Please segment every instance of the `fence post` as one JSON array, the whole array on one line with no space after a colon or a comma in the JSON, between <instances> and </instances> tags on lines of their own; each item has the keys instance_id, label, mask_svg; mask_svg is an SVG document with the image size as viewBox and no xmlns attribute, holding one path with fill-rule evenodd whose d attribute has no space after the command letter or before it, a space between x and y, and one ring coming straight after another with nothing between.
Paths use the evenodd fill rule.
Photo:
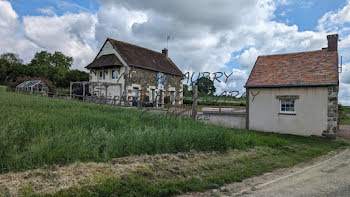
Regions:
<instances>
[{"instance_id":1,"label":"fence post","mask_svg":"<svg viewBox=\"0 0 350 197\"><path fill-rule=\"evenodd\" d=\"M192 112L192 116L195 120L196 119L197 113L197 97L198 87L197 85L193 85L193 97Z\"/></svg>"},{"instance_id":2,"label":"fence post","mask_svg":"<svg viewBox=\"0 0 350 197\"><path fill-rule=\"evenodd\" d=\"M73 82L70 82L70 99L72 99L72 90Z\"/></svg>"}]
</instances>

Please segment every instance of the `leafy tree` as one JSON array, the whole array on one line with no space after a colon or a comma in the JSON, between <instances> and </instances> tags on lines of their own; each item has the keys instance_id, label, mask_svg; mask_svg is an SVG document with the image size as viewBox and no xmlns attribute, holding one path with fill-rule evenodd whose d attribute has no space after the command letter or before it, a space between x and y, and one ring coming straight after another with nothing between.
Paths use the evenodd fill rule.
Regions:
<instances>
[{"instance_id":1,"label":"leafy tree","mask_svg":"<svg viewBox=\"0 0 350 197\"><path fill-rule=\"evenodd\" d=\"M28 65L23 64L22 61L17 54L11 53L7 53L0 55L0 83L4 84L7 83L11 83L21 78L38 78L52 81L56 86L61 87L69 87L70 81L89 81L89 74L85 72L76 70L69 70L73 62L73 58L65 55L61 52L56 52L52 54L46 51L41 51L37 52L31 61Z\"/></svg>"},{"instance_id":2,"label":"leafy tree","mask_svg":"<svg viewBox=\"0 0 350 197\"><path fill-rule=\"evenodd\" d=\"M75 81L88 81L89 79L89 73L83 71L75 70L69 70L66 74L63 80L58 82L57 81L57 86L62 87L69 87L70 83L70 82Z\"/></svg>"},{"instance_id":3,"label":"leafy tree","mask_svg":"<svg viewBox=\"0 0 350 197\"><path fill-rule=\"evenodd\" d=\"M50 66L51 64L50 65L51 55L52 57L51 53L50 53L46 51L39 51L41 52L37 52L34 56L29 65L30 66Z\"/></svg>"},{"instance_id":4,"label":"leafy tree","mask_svg":"<svg viewBox=\"0 0 350 197\"><path fill-rule=\"evenodd\" d=\"M69 70L73 62L73 58L71 57L65 56L63 53L59 52L56 51L55 53L51 55L50 60L50 62L53 67L65 70Z\"/></svg>"},{"instance_id":5,"label":"leafy tree","mask_svg":"<svg viewBox=\"0 0 350 197\"><path fill-rule=\"evenodd\" d=\"M23 63L23 60L19 58L19 55L14 53L5 53L0 55L0 59L8 61L11 64L17 63L15 64Z\"/></svg>"},{"instance_id":6,"label":"leafy tree","mask_svg":"<svg viewBox=\"0 0 350 197\"><path fill-rule=\"evenodd\" d=\"M6 60L1 58L0 61L0 84L4 84L7 78L7 71L10 63Z\"/></svg>"},{"instance_id":7,"label":"leafy tree","mask_svg":"<svg viewBox=\"0 0 350 197\"><path fill-rule=\"evenodd\" d=\"M202 77L198 79L195 83L198 87L198 92L208 95L213 95L215 93L216 89L214 85L214 82L211 80L205 77Z\"/></svg>"},{"instance_id":8,"label":"leafy tree","mask_svg":"<svg viewBox=\"0 0 350 197\"><path fill-rule=\"evenodd\" d=\"M22 64L22 61L17 54L11 53L5 53L1 55L0 56L0 82L1 84L5 84L10 81L12 81L18 76L24 76L27 74L26 71L25 65Z\"/></svg>"},{"instance_id":9,"label":"leafy tree","mask_svg":"<svg viewBox=\"0 0 350 197\"><path fill-rule=\"evenodd\" d=\"M186 96L192 96L193 95L193 91L192 90L188 90L188 85L187 84L183 84L183 95Z\"/></svg>"}]
</instances>

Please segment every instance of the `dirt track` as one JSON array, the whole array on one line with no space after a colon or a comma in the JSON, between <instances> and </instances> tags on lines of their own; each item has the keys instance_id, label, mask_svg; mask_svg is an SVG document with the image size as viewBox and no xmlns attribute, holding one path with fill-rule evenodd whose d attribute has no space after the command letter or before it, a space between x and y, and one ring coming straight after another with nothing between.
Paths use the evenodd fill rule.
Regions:
<instances>
[{"instance_id":1,"label":"dirt track","mask_svg":"<svg viewBox=\"0 0 350 197\"><path fill-rule=\"evenodd\" d=\"M321 157L315 159L310 162L300 164L288 169L279 169L274 171L274 172L247 179L239 183L233 183L220 188L201 193L191 193L181 196L183 197L206 196L264 196L268 197L273 196L350 196L350 149L339 149ZM346 125L347 126L340 126L340 130L337 134L339 138L345 141L350 141L350 126Z\"/></svg>"}]
</instances>

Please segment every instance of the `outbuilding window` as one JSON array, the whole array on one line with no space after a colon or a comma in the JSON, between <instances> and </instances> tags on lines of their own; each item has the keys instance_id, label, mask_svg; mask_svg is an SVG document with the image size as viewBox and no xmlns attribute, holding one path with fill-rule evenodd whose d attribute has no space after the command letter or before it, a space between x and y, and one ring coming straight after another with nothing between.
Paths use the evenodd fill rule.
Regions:
<instances>
[{"instance_id":1,"label":"outbuilding window","mask_svg":"<svg viewBox=\"0 0 350 197\"><path fill-rule=\"evenodd\" d=\"M296 113L295 108L295 100L291 99L281 99L280 102L280 113L285 114L294 114Z\"/></svg>"}]
</instances>

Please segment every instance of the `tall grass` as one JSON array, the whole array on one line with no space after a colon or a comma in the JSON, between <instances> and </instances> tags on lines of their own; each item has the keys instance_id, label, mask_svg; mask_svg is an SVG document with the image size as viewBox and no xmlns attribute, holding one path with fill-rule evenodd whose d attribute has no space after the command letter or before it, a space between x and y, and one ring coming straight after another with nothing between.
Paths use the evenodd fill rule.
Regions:
<instances>
[{"instance_id":1,"label":"tall grass","mask_svg":"<svg viewBox=\"0 0 350 197\"><path fill-rule=\"evenodd\" d=\"M253 132L228 129L216 126L211 126L190 120L167 118L162 114L143 113L139 110L83 103L66 100L53 99L21 94L5 92L0 86L0 173L37 168L46 165L70 163L76 161L90 161L105 162L112 158L130 155L185 152L190 150L203 151L225 151L230 148L243 149L259 146L279 147L289 145L296 137L290 137L272 134L261 134ZM308 138L299 138L311 143L320 143Z\"/></svg>"},{"instance_id":2,"label":"tall grass","mask_svg":"<svg viewBox=\"0 0 350 197\"><path fill-rule=\"evenodd\" d=\"M350 125L350 106L345 106L339 105L340 115L340 124L345 125Z\"/></svg>"}]
</instances>

